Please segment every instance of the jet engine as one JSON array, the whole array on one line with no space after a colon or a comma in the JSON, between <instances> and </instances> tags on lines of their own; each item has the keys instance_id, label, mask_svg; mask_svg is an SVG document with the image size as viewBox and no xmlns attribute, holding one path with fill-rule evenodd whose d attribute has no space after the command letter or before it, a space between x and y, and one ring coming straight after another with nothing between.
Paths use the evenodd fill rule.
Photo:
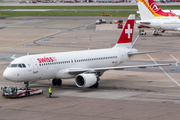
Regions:
<instances>
[{"instance_id":1,"label":"jet engine","mask_svg":"<svg viewBox=\"0 0 180 120\"><path fill-rule=\"evenodd\" d=\"M82 88L83 87L90 87L94 85L94 83L95 85L98 80L97 76L94 74L87 74L83 73L78 75L77 75L75 79L75 83L77 86Z\"/></svg>"}]
</instances>

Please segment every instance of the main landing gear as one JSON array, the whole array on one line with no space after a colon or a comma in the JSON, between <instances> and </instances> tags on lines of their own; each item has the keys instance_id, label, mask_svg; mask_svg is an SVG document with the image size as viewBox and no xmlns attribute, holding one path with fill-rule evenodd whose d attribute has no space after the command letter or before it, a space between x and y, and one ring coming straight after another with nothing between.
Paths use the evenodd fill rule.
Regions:
<instances>
[{"instance_id":1,"label":"main landing gear","mask_svg":"<svg viewBox=\"0 0 180 120\"><path fill-rule=\"evenodd\" d=\"M62 83L62 80L60 79L56 79L56 78L52 80L52 84L55 85L59 85L59 87Z\"/></svg>"},{"instance_id":2,"label":"main landing gear","mask_svg":"<svg viewBox=\"0 0 180 120\"><path fill-rule=\"evenodd\" d=\"M99 82L97 81L94 85L89 88L98 88L99 86Z\"/></svg>"},{"instance_id":3,"label":"main landing gear","mask_svg":"<svg viewBox=\"0 0 180 120\"><path fill-rule=\"evenodd\" d=\"M159 29L154 29L153 33L151 33L155 36L162 36L162 34L158 34Z\"/></svg>"}]
</instances>

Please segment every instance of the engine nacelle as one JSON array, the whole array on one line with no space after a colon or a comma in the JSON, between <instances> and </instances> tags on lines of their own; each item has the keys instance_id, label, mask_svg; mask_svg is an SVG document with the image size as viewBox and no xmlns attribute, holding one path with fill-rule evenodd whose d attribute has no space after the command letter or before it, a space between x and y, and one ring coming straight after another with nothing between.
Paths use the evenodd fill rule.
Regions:
<instances>
[{"instance_id":1,"label":"engine nacelle","mask_svg":"<svg viewBox=\"0 0 180 120\"><path fill-rule=\"evenodd\" d=\"M97 81L98 80L95 74L86 74L82 73L84 74L80 74L76 76L75 80L75 84L79 87L90 87L94 85Z\"/></svg>"}]
</instances>

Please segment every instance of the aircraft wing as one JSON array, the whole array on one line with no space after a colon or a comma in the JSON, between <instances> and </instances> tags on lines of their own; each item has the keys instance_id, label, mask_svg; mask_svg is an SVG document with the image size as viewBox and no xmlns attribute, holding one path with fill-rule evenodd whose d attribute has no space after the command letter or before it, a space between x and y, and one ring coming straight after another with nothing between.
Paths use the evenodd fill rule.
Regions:
<instances>
[{"instance_id":1,"label":"aircraft wing","mask_svg":"<svg viewBox=\"0 0 180 120\"><path fill-rule=\"evenodd\" d=\"M114 70L122 70L132 68L145 68L152 67L167 66L171 66L174 64L150 64L148 65L144 65L130 66L123 66L111 67L97 68L72 68L68 70L70 71L67 71L71 74L74 74L86 72L97 72L101 71Z\"/></svg>"}]
</instances>

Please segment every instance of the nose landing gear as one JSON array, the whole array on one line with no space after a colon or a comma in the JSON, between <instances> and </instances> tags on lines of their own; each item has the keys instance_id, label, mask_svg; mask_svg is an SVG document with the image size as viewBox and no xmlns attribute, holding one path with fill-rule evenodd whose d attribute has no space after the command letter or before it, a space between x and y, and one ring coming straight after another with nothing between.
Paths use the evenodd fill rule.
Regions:
<instances>
[{"instance_id":1,"label":"nose landing gear","mask_svg":"<svg viewBox=\"0 0 180 120\"><path fill-rule=\"evenodd\" d=\"M158 34L159 29L154 29L153 33L151 33L155 36L162 36L162 34Z\"/></svg>"},{"instance_id":2,"label":"nose landing gear","mask_svg":"<svg viewBox=\"0 0 180 120\"><path fill-rule=\"evenodd\" d=\"M27 91L29 88L29 82L25 82L24 83L26 86L25 87Z\"/></svg>"}]
</instances>

